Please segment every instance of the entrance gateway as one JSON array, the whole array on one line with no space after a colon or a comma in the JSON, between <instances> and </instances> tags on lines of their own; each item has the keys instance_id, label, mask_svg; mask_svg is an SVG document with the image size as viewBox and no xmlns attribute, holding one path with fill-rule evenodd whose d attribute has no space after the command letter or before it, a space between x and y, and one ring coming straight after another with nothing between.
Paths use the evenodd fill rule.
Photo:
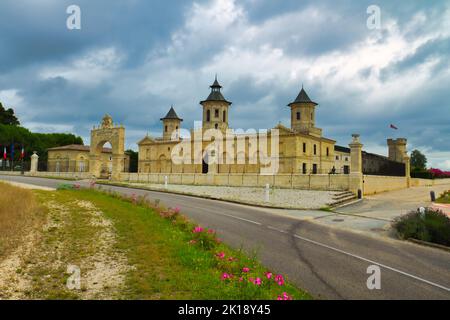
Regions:
<instances>
[{"instance_id":1,"label":"entrance gateway","mask_svg":"<svg viewBox=\"0 0 450 320\"><path fill-rule=\"evenodd\" d=\"M109 142L112 148L112 161L111 180L120 180L120 174L123 170L124 166L125 150L125 128L121 125L115 125L110 115L104 115L101 126L93 128L91 132L91 140L89 160L89 168L92 175L97 178L101 177L102 173L102 166L101 155L105 144Z\"/></svg>"}]
</instances>

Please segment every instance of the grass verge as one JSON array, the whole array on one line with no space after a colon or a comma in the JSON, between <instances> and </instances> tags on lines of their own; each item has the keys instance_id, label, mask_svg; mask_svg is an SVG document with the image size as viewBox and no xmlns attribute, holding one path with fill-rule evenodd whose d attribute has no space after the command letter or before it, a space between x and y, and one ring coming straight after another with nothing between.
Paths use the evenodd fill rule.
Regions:
<instances>
[{"instance_id":1,"label":"grass verge","mask_svg":"<svg viewBox=\"0 0 450 320\"><path fill-rule=\"evenodd\" d=\"M118 194L106 194L90 190L64 190L57 193L93 203L108 218L112 221L117 233L117 248L126 252L129 264L134 267L127 273L125 288L120 298L129 299L274 299L280 298L309 299L309 295L290 284L281 276L270 272L259 263L255 257L249 257L240 250L234 250L218 241L214 232L194 225L176 211L153 208L143 199L124 199Z\"/></svg>"}]
</instances>

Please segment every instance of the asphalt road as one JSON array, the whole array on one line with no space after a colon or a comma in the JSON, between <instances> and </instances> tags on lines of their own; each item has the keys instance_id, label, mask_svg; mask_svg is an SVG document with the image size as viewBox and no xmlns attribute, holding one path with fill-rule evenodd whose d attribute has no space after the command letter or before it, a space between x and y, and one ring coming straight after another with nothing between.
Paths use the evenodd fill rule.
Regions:
<instances>
[{"instance_id":1,"label":"asphalt road","mask_svg":"<svg viewBox=\"0 0 450 320\"><path fill-rule=\"evenodd\" d=\"M168 207L180 207L183 213L203 226L215 229L224 241L234 247L243 247L247 250L257 250L259 258L268 268L284 274L292 281L312 294L315 298L324 299L450 299L450 252L395 240L372 237L366 235L320 225L311 221L303 221L290 217L278 215L265 209L179 195L117 187L101 186L126 194L146 195L149 200L158 199ZM48 179L14 176L0 176L0 179L9 180L42 186L55 187L62 181ZM366 269L372 265L380 266L381 273L381 289L369 290L366 283L369 276Z\"/></svg>"}]
</instances>

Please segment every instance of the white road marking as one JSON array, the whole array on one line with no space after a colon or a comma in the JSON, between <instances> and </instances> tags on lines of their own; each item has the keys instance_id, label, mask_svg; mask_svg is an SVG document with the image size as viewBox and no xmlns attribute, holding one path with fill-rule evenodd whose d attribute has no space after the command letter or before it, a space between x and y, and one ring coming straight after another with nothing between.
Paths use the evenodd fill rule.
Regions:
<instances>
[{"instance_id":1,"label":"white road marking","mask_svg":"<svg viewBox=\"0 0 450 320\"><path fill-rule=\"evenodd\" d=\"M248 222L256 225L260 225L260 226L263 224L255 221L250 220L235 216L227 214L221 213L216 212L216 214L217 214L230 217L236 219Z\"/></svg>"},{"instance_id":2,"label":"white road marking","mask_svg":"<svg viewBox=\"0 0 450 320\"><path fill-rule=\"evenodd\" d=\"M328 249L351 257L373 264L403 275L441 289L450 292L450 288L444 286L430 281L408 273L392 267L386 265L351 253L328 245L306 238L295 234L293 236L299 239ZM258 222L246 219L231 215L221 213L217 213L229 217L236 219L246 221L260 226L263 224ZM273 230L277 231L281 233L288 234L288 232L271 226L267 226L267 228Z\"/></svg>"},{"instance_id":3,"label":"white road marking","mask_svg":"<svg viewBox=\"0 0 450 320\"><path fill-rule=\"evenodd\" d=\"M287 231L276 228L269 226L267 226L267 228L275 231L287 234L288 233Z\"/></svg>"},{"instance_id":4,"label":"white road marking","mask_svg":"<svg viewBox=\"0 0 450 320\"><path fill-rule=\"evenodd\" d=\"M296 235L294 237L307 242L326 248L335 251L352 257L384 268L398 273L403 275L425 283L430 285L444 290L450 293L450 289L444 286L427 280L419 277L397 269L377 262L345 251L337 248L332 247L328 245Z\"/></svg>"}]
</instances>

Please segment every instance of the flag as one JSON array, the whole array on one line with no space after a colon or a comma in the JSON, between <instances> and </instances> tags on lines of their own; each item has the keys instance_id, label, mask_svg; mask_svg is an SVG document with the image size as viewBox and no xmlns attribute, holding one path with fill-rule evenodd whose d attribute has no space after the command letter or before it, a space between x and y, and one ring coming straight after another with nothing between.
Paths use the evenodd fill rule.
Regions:
<instances>
[{"instance_id":1,"label":"flag","mask_svg":"<svg viewBox=\"0 0 450 320\"><path fill-rule=\"evenodd\" d=\"M395 125L391 124L390 127L392 129L398 130L398 129Z\"/></svg>"},{"instance_id":2,"label":"flag","mask_svg":"<svg viewBox=\"0 0 450 320\"><path fill-rule=\"evenodd\" d=\"M7 158L7 151L5 146L4 148L3 159L6 160Z\"/></svg>"},{"instance_id":3,"label":"flag","mask_svg":"<svg viewBox=\"0 0 450 320\"><path fill-rule=\"evenodd\" d=\"M20 157L20 159L23 159L25 155L24 147L22 146Z\"/></svg>"}]
</instances>

